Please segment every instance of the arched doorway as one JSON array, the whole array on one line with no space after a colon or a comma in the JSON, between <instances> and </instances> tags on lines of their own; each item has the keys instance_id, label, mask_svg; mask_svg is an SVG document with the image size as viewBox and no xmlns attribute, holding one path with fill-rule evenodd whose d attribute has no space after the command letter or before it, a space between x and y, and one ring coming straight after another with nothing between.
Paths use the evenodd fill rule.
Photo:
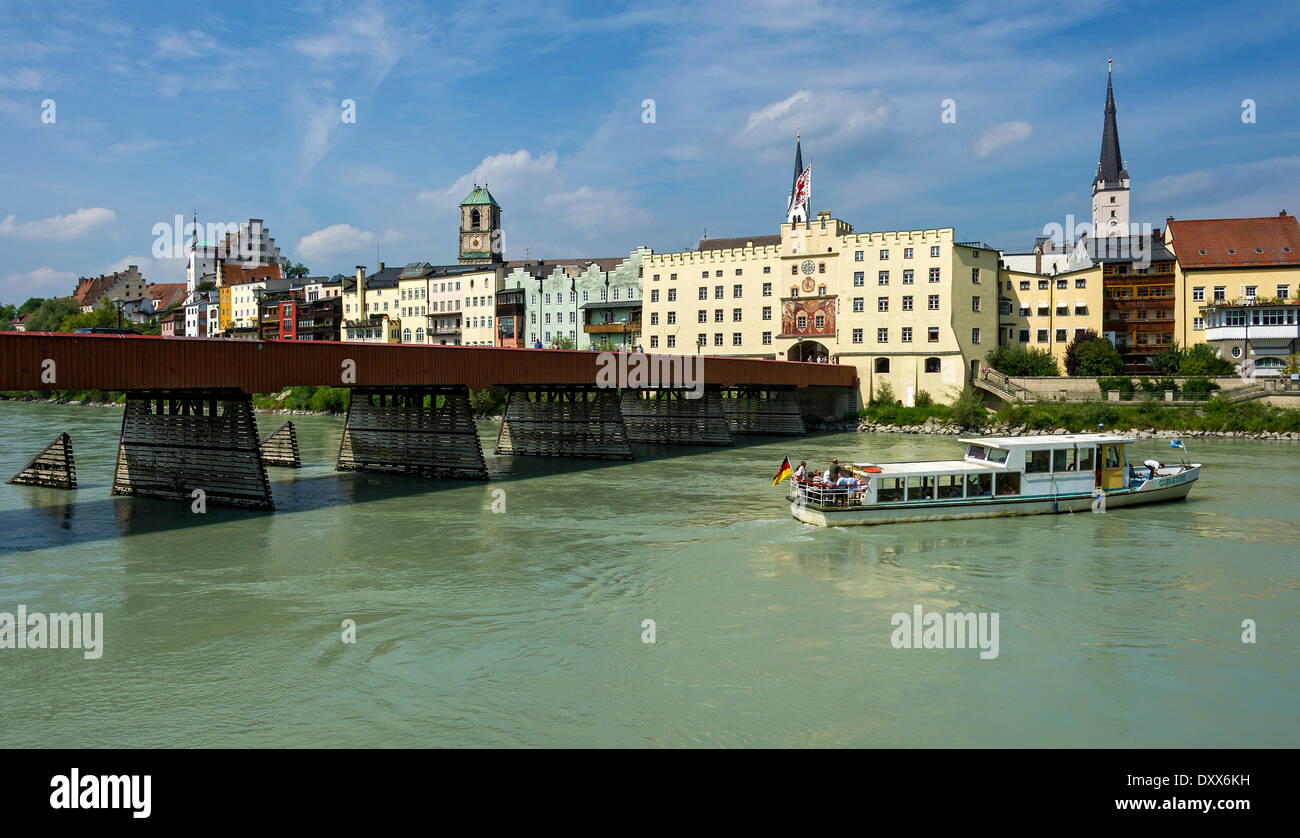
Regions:
<instances>
[{"instance_id":1,"label":"arched doorway","mask_svg":"<svg viewBox=\"0 0 1300 838\"><path fill-rule=\"evenodd\" d=\"M808 340L804 340L794 343L787 351L787 361L819 362L824 359L829 362L831 354L828 348L819 342Z\"/></svg>"}]
</instances>

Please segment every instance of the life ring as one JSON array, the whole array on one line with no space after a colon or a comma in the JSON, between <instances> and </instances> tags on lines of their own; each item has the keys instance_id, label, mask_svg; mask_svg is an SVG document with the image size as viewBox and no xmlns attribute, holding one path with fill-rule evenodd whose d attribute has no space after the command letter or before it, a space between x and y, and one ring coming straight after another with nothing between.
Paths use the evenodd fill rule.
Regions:
<instances>
[{"instance_id":1,"label":"life ring","mask_svg":"<svg viewBox=\"0 0 1300 838\"><path fill-rule=\"evenodd\" d=\"M881 473L882 469L878 467L868 466L861 469L863 472L870 473Z\"/></svg>"}]
</instances>

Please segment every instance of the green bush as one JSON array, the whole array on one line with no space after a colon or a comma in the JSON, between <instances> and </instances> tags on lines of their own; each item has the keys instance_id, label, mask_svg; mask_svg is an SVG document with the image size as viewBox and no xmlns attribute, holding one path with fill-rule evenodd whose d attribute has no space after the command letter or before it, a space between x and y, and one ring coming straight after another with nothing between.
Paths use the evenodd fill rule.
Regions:
<instances>
[{"instance_id":1,"label":"green bush","mask_svg":"<svg viewBox=\"0 0 1300 838\"><path fill-rule=\"evenodd\" d=\"M950 420L961 427L978 429L984 425L987 420L987 413L984 407L982 395L975 388L966 387L952 406Z\"/></svg>"},{"instance_id":2,"label":"green bush","mask_svg":"<svg viewBox=\"0 0 1300 838\"><path fill-rule=\"evenodd\" d=\"M1060 370L1055 358L1046 350L1025 347L1019 344L1014 344L994 349L987 356L988 365L1002 374L1010 376L1060 376Z\"/></svg>"},{"instance_id":3,"label":"green bush","mask_svg":"<svg viewBox=\"0 0 1300 838\"><path fill-rule=\"evenodd\" d=\"M1188 379L1184 382L1182 390L1184 394L1192 396L1208 396L1212 393L1221 390L1220 386L1216 383L1205 377L1194 377Z\"/></svg>"},{"instance_id":4,"label":"green bush","mask_svg":"<svg viewBox=\"0 0 1300 838\"><path fill-rule=\"evenodd\" d=\"M892 387L889 382L885 381L877 385L870 401L870 405L894 405L896 401Z\"/></svg>"},{"instance_id":5,"label":"green bush","mask_svg":"<svg viewBox=\"0 0 1300 838\"><path fill-rule=\"evenodd\" d=\"M933 405L934 401L928 392L920 389L916 394L914 401L916 407L929 407Z\"/></svg>"},{"instance_id":6,"label":"green bush","mask_svg":"<svg viewBox=\"0 0 1300 838\"><path fill-rule=\"evenodd\" d=\"M1185 376L1215 376L1232 375L1235 369L1233 364L1219 355L1217 350L1207 344L1201 343L1187 349L1178 369L1179 374Z\"/></svg>"},{"instance_id":7,"label":"green bush","mask_svg":"<svg viewBox=\"0 0 1300 838\"><path fill-rule=\"evenodd\" d=\"M1127 377L1104 377L1098 379L1097 383L1100 390L1104 393L1114 390L1117 390L1127 395L1131 395L1134 391L1134 383L1132 379Z\"/></svg>"},{"instance_id":8,"label":"green bush","mask_svg":"<svg viewBox=\"0 0 1300 838\"><path fill-rule=\"evenodd\" d=\"M1076 351L1076 368L1073 374L1081 376L1098 376L1117 375L1124 372L1124 364L1122 358L1112 344L1104 338L1095 338L1089 341L1079 342Z\"/></svg>"},{"instance_id":9,"label":"green bush","mask_svg":"<svg viewBox=\"0 0 1300 838\"><path fill-rule=\"evenodd\" d=\"M507 392L502 386L489 389L470 390L469 400L472 413L476 415L485 416L501 415L505 407Z\"/></svg>"}]
</instances>

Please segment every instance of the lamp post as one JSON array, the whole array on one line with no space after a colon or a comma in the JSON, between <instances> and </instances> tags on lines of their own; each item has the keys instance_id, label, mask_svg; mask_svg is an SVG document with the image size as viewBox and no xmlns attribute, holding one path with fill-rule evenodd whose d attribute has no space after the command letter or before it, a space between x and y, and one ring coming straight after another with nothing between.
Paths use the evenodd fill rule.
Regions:
<instances>
[{"instance_id":1,"label":"lamp post","mask_svg":"<svg viewBox=\"0 0 1300 838\"><path fill-rule=\"evenodd\" d=\"M122 313L125 303L123 299L119 297L115 297L110 300L116 311L117 321L117 328L121 330L121 323Z\"/></svg>"}]
</instances>

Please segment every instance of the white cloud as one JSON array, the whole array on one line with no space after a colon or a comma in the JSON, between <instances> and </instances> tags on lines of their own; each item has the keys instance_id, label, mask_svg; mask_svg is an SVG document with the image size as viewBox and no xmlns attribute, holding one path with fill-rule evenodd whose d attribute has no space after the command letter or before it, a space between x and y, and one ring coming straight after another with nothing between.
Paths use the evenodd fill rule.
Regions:
<instances>
[{"instance_id":1,"label":"white cloud","mask_svg":"<svg viewBox=\"0 0 1300 838\"><path fill-rule=\"evenodd\" d=\"M9 74L0 74L0 89L21 90L36 90L40 88L43 79L39 72L29 69L21 69Z\"/></svg>"},{"instance_id":2,"label":"white cloud","mask_svg":"<svg viewBox=\"0 0 1300 838\"><path fill-rule=\"evenodd\" d=\"M549 212L555 213L567 224L600 229L606 231L626 229L639 224L648 223L651 219L649 214L635 205L635 197L629 193L614 189L597 190L584 185L577 190L547 195L543 200L543 207Z\"/></svg>"},{"instance_id":3,"label":"white cloud","mask_svg":"<svg viewBox=\"0 0 1300 838\"><path fill-rule=\"evenodd\" d=\"M362 230L347 224L335 224L304 236L298 243L296 252L303 258L314 261L325 261L345 255L358 253L362 247L393 242L401 238L401 234L391 229L381 236L369 231Z\"/></svg>"},{"instance_id":4,"label":"white cloud","mask_svg":"<svg viewBox=\"0 0 1300 838\"><path fill-rule=\"evenodd\" d=\"M212 51L216 48L216 43L213 38L201 31L192 29L187 32L168 31L161 34L156 38L157 54L161 56L190 58L197 57L204 53Z\"/></svg>"},{"instance_id":5,"label":"white cloud","mask_svg":"<svg viewBox=\"0 0 1300 838\"><path fill-rule=\"evenodd\" d=\"M888 133L899 128L895 107L877 90L861 93L838 90L799 90L788 97L749 113L744 127L736 139L738 144L754 147L778 146L784 155L796 132L815 139L816 149L825 152L860 143L866 137Z\"/></svg>"},{"instance_id":6,"label":"white cloud","mask_svg":"<svg viewBox=\"0 0 1300 838\"><path fill-rule=\"evenodd\" d=\"M395 173L382 166L369 163L359 163L341 167L334 177L338 183L351 186L387 186L396 183L398 178Z\"/></svg>"},{"instance_id":7,"label":"white cloud","mask_svg":"<svg viewBox=\"0 0 1300 838\"><path fill-rule=\"evenodd\" d=\"M994 124L982 134L974 143L973 150L976 156L980 158L985 158L1000 148L1024 141L1029 137L1032 131L1032 127L1029 123L1017 121Z\"/></svg>"},{"instance_id":8,"label":"white cloud","mask_svg":"<svg viewBox=\"0 0 1300 838\"><path fill-rule=\"evenodd\" d=\"M31 239L75 239L114 221L117 215L111 210L96 207L79 209L72 213L31 222L15 223L15 215L10 215L0 222L0 235Z\"/></svg>"},{"instance_id":9,"label":"white cloud","mask_svg":"<svg viewBox=\"0 0 1300 838\"><path fill-rule=\"evenodd\" d=\"M558 155L553 150L534 158L528 150L521 149L512 153L504 153L486 157L475 169L459 178L445 190L423 190L416 197L417 201L431 204L439 208L445 207L450 199L453 205L464 198L476 184L496 184L496 188L504 194L520 194L534 190L540 185L543 189L559 184L556 170Z\"/></svg>"},{"instance_id":10,"label":"white cloud","mask_svg":"<svg viewBox=\"0 0 1300 838\"><path fill-rule=\"evenodd\" d=\"M59 271L46 266L42 266L26 273L6 275L3 280L3 298L15 302L21 302L31 297L67 296L72 292L77 275L71 272Z\"/></svg>"}]
</instances>

